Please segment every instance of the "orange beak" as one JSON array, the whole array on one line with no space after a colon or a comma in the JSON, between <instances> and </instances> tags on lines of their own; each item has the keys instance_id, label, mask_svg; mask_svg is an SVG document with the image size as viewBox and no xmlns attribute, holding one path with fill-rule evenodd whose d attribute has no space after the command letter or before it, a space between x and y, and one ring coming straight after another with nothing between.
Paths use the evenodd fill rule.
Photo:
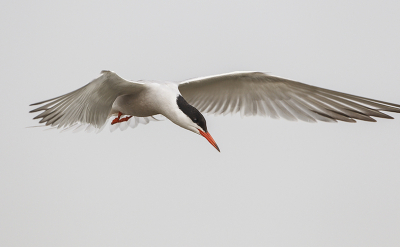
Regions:
<instances>
[{"instance_id":1,"label":"orange beak","mask_svg":"<svg viewBox=\"0 0 400 247\"><path fill-rule=\"evenodd\" d=\"M220 153L220 150L218 146L212 137L209 133L210 132L203 132L203 131L199 129L200 134L208 140L211 145L213 145Z\"/></svg>"}]
</instances>

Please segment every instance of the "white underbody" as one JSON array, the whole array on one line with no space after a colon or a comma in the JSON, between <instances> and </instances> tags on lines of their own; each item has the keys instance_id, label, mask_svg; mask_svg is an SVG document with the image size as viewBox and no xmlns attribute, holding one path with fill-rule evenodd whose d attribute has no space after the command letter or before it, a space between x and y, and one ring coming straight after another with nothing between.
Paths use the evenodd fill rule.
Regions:
<instances>
[{"instance_id":1,"label":"white underbody","mask_svg":"<svg viewBox=\"0 0 400 247\"><path fill-rule=\"evenodd\" d=\"M164 83L162 84L158 83L150 82L145 84L145 89L139 93L119 96L114 102L110 114L113 115L117 114L120 112L126 115L141 117L146 117L159 114L168 115L172 109L176 108L176 99L179 94L179 91L177 85L172 83Z\"/></svg>"},{"instance_id":2,"label":"white underbody","mask_svg":"<svg viewBox=\"0 0 400 247\"><path fill-rule=\"evenodd\" d=\"M138 93L119 96L113 103L110 115L116 115L120 112L125 115L140 117L147 117L159 114L163 115L176 124L184 128L187 128L187 124L192 121L177 107L177 98L180 93L178 89L178 85L174 83L168 83L146 82L145 85L145 89Z\"/></svg>"}]
</instances>

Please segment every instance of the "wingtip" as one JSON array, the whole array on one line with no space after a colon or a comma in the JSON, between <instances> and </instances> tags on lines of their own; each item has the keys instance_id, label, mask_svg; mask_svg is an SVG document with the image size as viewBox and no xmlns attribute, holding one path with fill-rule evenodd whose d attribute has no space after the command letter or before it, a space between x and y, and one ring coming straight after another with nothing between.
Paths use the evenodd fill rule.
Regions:
<instances>
[{"instance_id":1,"label":"wingtip","mask_svg":"<svg viewBox=\"0 0 400 247\"><path fill-rule=\"evenodd\" d=\"M38 111L40 110L34 109L30 111L29 112L29 113L33 113ZM32 106L31 104L30 106Z\"/></svg>"},{"instance_id":2,"label":"wingtip","mask_svg":"<svg viewBox=\"0 0 400 247\"><path fill-rule=\"evenodd\" d=\"M39 105L45 102L36 102L38 103L33 103L28 106L31 106Z\"/></svg>"}]
</instances>

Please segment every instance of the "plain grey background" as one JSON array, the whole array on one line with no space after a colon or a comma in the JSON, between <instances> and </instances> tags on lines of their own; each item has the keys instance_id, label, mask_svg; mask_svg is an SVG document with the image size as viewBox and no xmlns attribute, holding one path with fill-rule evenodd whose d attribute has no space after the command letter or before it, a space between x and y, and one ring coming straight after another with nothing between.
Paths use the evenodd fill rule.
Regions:
<instances>
[{"instance_id":1,"label":"plain grey background","mask_svg":"<svg viewBox=\"0 0 400 247\"><path fill-rule=\"evenodd\" d=\"M123 77L132 80L145 79L179 81L196 77L241 70L261 71L322 87L400 104L400 1L392 1L164 1L0 1L1 65L0 101L3 117L1 122L0 193L0 246L313 246L400 246L400 114L391 114L396 120L380 120L376 123L339 124L292 122L259 117L241 119L238 115L222 117L206 116L209 130L222 150L220 154L202 137L180 128L167 121L157 122L124 131L74 134L25 127L35 125L28 104L54 97L77 89L99 75L102 69L113 70Z\"/></svg>"}]
</instances>

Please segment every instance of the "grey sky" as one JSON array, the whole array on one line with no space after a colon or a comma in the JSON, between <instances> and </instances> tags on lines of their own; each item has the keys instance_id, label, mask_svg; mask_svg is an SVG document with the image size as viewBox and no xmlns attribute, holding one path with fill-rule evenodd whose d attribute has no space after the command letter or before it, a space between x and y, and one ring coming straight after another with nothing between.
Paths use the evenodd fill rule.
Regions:
<instances>
[{"instance_id":1,"label":"grey sky","mask_svg":"<svg viewBox=\"0 0 400 247\"><path fill-rule=\"evenodd\" d=\"M66 93L83 86L105 69L113 70L123 77L132 80L147 79L175 81L238 70L257 70L322 87L400 104L400 1L331 1L159 1L3 1L0 5L1 65L0 104L4 116L1 122L0 191L0 246L283 246L397 246L400 241L400 114L391 114L396 120L380 120L376 123L339 124L291 122L259 117L241 119L238 115L222 117L206 116L208 128L221 149L220 154L204 139L167 121L157 122L120 132L93 134L75 134L24 128L37 124L29 113L29 104Z\"/></svg>"}]
</instances>

